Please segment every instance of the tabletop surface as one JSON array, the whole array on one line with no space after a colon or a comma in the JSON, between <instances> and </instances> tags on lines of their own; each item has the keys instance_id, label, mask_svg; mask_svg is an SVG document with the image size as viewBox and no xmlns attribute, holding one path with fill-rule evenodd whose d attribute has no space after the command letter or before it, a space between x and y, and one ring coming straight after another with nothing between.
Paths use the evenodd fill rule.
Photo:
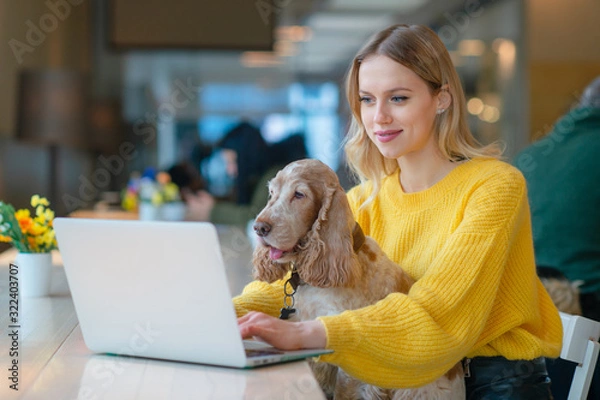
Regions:
<instances>
[{"instance_id":1,"label":"tabletop surface","mask_svg":"<svg viewBox=\"0 0 600 400\"><path fill-rule=\"evenodd\" d=\"M0 399L194 399L325 399L306 361L296 362L249 370L244 370L140 358L94 354L85 346L69 290L59 252L53 253L53 271L51 295L47 297L19 299L16 320L13 312L9 288L9 264L17 255L11 248L0 255L0 368L3 372L0 381ZM232 294L238 294L250 279L250 261L251 247L242 231L235 228L222 227L218 229Z\"/></svg>"}]
</instances>

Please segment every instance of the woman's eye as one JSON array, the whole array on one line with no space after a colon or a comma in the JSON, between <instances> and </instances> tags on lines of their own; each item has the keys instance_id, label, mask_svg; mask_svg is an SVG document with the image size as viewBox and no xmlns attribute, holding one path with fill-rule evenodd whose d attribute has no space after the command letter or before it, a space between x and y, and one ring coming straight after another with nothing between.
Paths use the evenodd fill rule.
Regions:
<instances>
[{"instance_id":1,"label":"woman's eye","mask_svg":"<svg viewBox=\"0 0 600 400\"><path fill-rule=\"evenodd\" d=\"M367 97L363 97L365 96L361 97L360 98L360 102L365 103L367 104L372 102L371 98Z\"/></svg>"},{"instance_id":2,"label":"woman's eye","mask_svg":"<svg viewBox=\"0 0 600 400\"><path fill-rule=\"evenodd\" d=\"M305 197L306 196L302 193L297 191L295 191L294 196L295 199L301 199Z\"/></svg>"},{"instance_id":3,"label":"woman's eye","mask_svg":"<svg viewBox=\"0 0 600 400\"><path fill-rule=\"evenodd\" d=\"M404 101L408 99L408 97L404 96L393 96L391 99L392 102L400 102Z\"/></svg>"}]
</instances>

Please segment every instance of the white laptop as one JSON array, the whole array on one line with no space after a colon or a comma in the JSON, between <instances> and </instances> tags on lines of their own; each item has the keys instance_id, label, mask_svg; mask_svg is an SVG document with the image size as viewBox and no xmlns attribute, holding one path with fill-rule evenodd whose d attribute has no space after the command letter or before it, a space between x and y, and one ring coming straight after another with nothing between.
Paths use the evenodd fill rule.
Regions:
<instances>
[{"instance_id":1,"label":"white laptop","mask_svg":"<svg viewBox=\"0 0 600 400\"><path fill-rule=\"evenodd\" d=\"M58 243L73 300L85 343L94 352L134 356L242 368L247 368L302 359L330 352L323 349L295 351L281 351L257 341L243 341L240 336L216 229L212 224L196 222L163 222L129 221L66 218L55 218L54 225ZM246 352L245 345L252 348Z\"/></svg>"}]
</instances>

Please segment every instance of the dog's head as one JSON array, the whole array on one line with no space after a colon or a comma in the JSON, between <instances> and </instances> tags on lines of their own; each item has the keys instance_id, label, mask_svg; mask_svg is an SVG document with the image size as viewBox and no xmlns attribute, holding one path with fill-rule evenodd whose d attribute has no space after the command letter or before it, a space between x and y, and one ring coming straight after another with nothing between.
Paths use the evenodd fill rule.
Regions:
<instances>
[{"instance_id":1,"label":"dog's head","mask_svg":"<svg viewBox=\"0 0 600 400\"><path fill-rule=\"evenodd\" d=\"M353 250L352 230L355 223L344 191L334 171L319 160L305 159L288 164L269 183L270 200L256 218L254 229L259 239L253 258L255 279L271 282L282 278L289 269L289 263L294 262L302 280L314 286L323 287L353 286L356 278L352 271L356 268L357 258Z\"/></svg>"}]
</instances>

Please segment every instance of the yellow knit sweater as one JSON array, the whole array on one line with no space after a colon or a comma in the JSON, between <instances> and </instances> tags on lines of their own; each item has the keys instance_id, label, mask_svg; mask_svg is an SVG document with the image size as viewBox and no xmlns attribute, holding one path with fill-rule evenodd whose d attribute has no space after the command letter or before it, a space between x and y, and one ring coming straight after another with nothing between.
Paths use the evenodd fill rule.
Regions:
<instances>
[{"instance_id":1,"label":"yellow knit sweater","mask_svg":"<svg viewBox=\"0 0 600 400\"><path fill-rule=\"evenodd\" d=\"M520 172L506 163L497 160L475 159L459 165L437 184L421 192L405 194L399 184L398 172L384 179L381 191L373 201L360 210L360 205L370 192L369 183L350 190L348 197L356 218L366 234L374 238L388 255L417 281L408 294L392 294L374 305L335 316L321 317L327 333L327 348L335 350L331 355L322 356L319 360L338 365L348 373L364 381L383 387L419 387L438 378L464 357L501 355L509 359L532 359L540 356L557 357L561 349L562 331L559 313L536 275L530 221L525 182ZM270 285L255 281L246 287L242 295L234 299L238 315L257 310L276 316L282 304L282 281Z\"/></svg>"}]
</instances>

